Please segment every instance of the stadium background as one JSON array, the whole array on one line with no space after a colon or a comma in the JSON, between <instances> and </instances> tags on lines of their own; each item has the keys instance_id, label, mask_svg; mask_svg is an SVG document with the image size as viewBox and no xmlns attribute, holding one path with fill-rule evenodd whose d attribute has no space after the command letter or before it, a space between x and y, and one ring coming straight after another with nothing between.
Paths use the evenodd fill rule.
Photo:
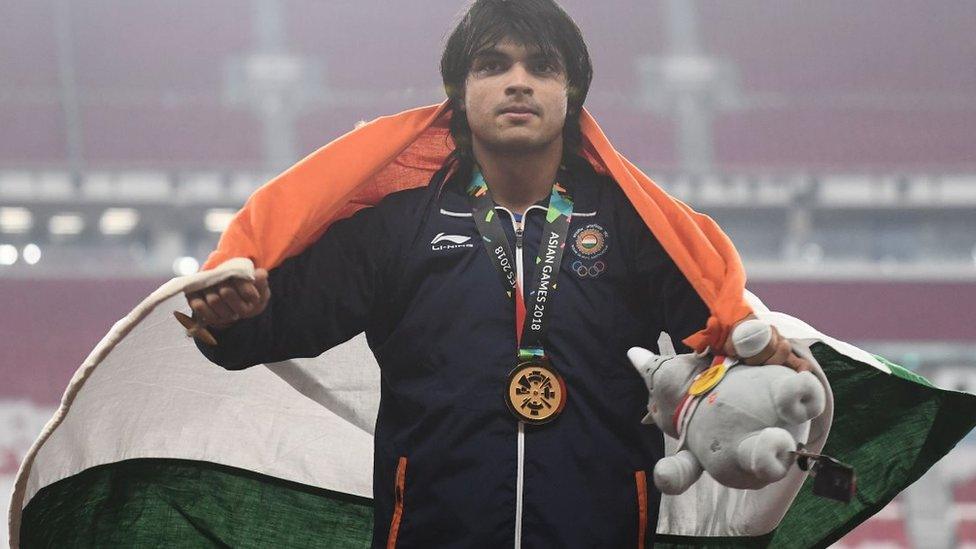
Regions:
<instances>
[{"instance_id":1,"label":"stadium background","mask_svg":"<svg viewBox=\"0 0 976 549\"><path fill-rule=\"evenodd\" d=\"M457 0L227 0L150 2L127 0L6 0L0 7L0 349L0 489L3 509L20 458L53 411L73 371L110 326L149 292L174 274L192 273L211 249L232 212L267 178L364 120L443 100L437 64L444 39L463 6ZM976 391L976 29L976 2L738 0L562 1L583 30L593 59L596 75L586 104L617 148L678 197L715 217L735 241L746 263L751 289L772 307L804 319L822 331L903 364L944 387ZM970 437L926 476L838 545L845 547L976 547L976 440Z\"/></svg>"}]
</instances>

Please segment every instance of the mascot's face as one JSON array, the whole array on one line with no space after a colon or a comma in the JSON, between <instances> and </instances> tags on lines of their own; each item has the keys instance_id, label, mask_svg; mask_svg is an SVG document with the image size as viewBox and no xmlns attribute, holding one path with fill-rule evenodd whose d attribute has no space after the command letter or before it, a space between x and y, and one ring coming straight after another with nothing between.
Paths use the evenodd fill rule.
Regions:
<instances>
[{"instance_id":1,"label":"mascot's face","mask_svg":"<svg viewBox=\"0 0 976 549\"><path fill-rule=\"evenodd\" d=\"M627 353L630 360L644 380L650 394L648 410L648 415L641 421L646 424L653 422L665 433L676 439L678 434L673 424L673 416L687 393L688 388L697 374L707 368L709 359L692 354L672 355L661 356L641 348L633 348Z\"/></svg>"},{"instance_id":2,"label":"mascot's face","mask_svg":"<svg viewBox=\"0 0 976 549\"><path fill-rule=\"evenodd\" d=\"M656 357L652 362L644 367L648 370L646 374L642 373L645 377L645 382L648 388L649 394L648 416L644 418L642 422L648 425L651 421L666 433L672 434L673 428L671 424L671 420L674 410L673 404L666 394L667 384L664 379L667 375L662 375L661 368L667 368L669 362L676 357ZM655 392L654 379L655 373L662 378Z\"/></svg>"},{"instance_id":3,"label":"mascot's face","mask_svg":"<svg viewBox=\"0 0 976 549\"><path fill-rule=\"evenodd\" d=\"M464 108L476 147L481 146L491 151L503 154L526 154L557 146L562 148L562 132L567 113L567 78L560 59L547 59L534 47L527 47L509 40L505 40L482 52L474 59L465 84Z\"/></svg>"}]
</instances>

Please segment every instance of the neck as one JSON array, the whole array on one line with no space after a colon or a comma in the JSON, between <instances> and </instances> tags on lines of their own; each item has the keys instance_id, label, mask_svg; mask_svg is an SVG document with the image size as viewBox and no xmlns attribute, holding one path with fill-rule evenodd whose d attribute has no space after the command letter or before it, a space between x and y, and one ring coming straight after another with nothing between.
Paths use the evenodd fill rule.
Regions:
<instances>
[{"instance_id":1,"label":"neck","mask_svg":"<svg viewBox=\"0 0 976 549\"><path fill-rule=\"evenodd\" d=\"M473 143L474 156L489 187L492 197L497 204L519 214L523 214L527 208L549 195L557 174L562 156L562 140L558 139L543 150L523 154L493 151L484 147L477 142Z\"/></svg>"}]
</instances>

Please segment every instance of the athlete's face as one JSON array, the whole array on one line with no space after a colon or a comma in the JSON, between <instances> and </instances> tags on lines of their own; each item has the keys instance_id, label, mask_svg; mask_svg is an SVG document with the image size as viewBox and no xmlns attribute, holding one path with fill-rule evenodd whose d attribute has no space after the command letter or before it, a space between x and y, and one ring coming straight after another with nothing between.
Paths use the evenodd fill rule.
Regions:
<instances>
[{"instance_id":1,"label":"athlete's face","mask_svg":"<svg viewBox=\"0 0 976 549\"><path fill-rule=\"evenodd\" d=\"M543 149L555 142L561 143L563 129L567 113L567 78L561 60L545 58L535 46L527 47L505 39L476 56L466 79L463 104L474 141L486 148L497 152L523 154Z\"/></svg>"}]
</instances>

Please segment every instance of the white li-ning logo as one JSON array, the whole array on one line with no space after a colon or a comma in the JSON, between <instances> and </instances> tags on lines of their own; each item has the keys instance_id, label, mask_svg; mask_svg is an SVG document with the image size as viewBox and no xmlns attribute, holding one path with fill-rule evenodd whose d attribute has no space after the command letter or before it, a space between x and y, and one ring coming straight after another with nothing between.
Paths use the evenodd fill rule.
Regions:
<instances>
[{"instance_id":1,"label":"white li-ning logo","mask_svg":"<svg viewBox=\"0 0 976 549\"><path fill-rule=\"evenodd\" d=\"M461 248L471 248L475 246L470 242L471 236L453 235L442 233L438 233L433 239L431 243L431 249L434 251Z\"/></svg>"}]
</instances>

